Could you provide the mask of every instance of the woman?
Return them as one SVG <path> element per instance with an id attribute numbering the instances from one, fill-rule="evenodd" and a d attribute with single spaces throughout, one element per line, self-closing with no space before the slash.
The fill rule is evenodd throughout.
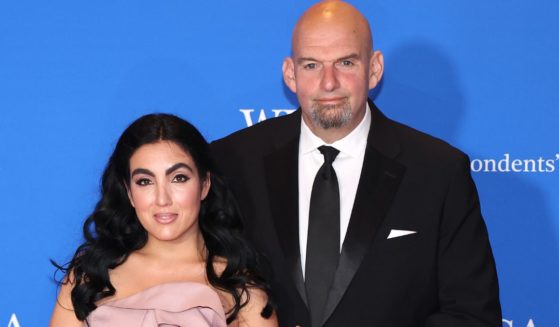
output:
<path id="1" fill-rule="evenodd" d="M 242 237 L 238 211 L 230 193 L 214 173 L 207 142 L 194 126 L 176 116 L 165 114 L 152 114 L 141 117 L 130 125 L 121 136 L 103 174 L 101 199 L 84 224 L 83 230 L 85 241 L 76 251 L 74 257 L 66 267 L 56 266 L 66 273 L 49 326 L 157 326 L 161 324 L 173 326 L 278 326 L 269 297 L 269 286 L 261 277 L 258 256 Z"/>

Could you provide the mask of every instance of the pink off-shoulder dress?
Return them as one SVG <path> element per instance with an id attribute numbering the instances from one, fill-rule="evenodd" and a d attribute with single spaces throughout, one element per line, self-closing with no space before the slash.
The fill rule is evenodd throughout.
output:
<path id="1" fill-rule="evenodd" d="M 169 327 L 173 326 L 204 327 L 227 327 L 226 320 L 223 307 L 217 294 L 213 289 L 206 285 L 192 282 L 178 282 L 176 283 L 166 283 L 152 287 L 130 296 L 124 298 L 106 302 L 90 313 L 84 326 L 97 327 L 119 326 L 134 327 Z"/>

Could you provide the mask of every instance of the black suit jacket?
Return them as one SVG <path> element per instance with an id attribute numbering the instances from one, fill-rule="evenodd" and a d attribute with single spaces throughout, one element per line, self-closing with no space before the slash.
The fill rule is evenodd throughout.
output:
<path id="1" fill-rule="evenodd" d="M 370 102 L 372 121 L 361 175 L 347 233 L 343 244 L 338 268 L 329 295 L 323 319 L 324 326 L 445 326 L 501 326 L 501 315 L 495 266 L 485 225 L 481 216 L 477 192 L 470 175 L 468 156 L 439 140 L 388 119 Z M 298 231 L 298 149 L 301 115 L 300 110 L 290 115 L 268 120 L 211 143 L 219 169 L 233 189 L 242 210 L 248 235 L 258 249 L 270 260 L 274 273 L 272 284 L 278 306 L 280 326 L 310 326 L 300 257 Z M 417 233 L 388 239 L 391 229 L 415 231 Z"/>

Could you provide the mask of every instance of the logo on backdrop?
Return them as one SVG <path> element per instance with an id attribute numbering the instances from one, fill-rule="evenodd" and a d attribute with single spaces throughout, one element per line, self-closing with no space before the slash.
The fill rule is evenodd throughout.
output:
<path id="1" fill-rule="evenodd" d="M 502 158 L 494 159 L 480 159 L 478 158 L 471 160 L 470 168 L 473 172 L 506 173 L 552 173 L 559 169 L 559 152 L 551 157 L 525 158 L 519 158 L 511 157 L 510 153 L 505 153 Z M 266 110 L 261 108 L 257 111 L 254 109 L 244 108 L 239 110 L 245 120 L 246 126 L 249 127 L 255 124 L 263 121 L 269 118 L 276 117 L 293 113 L 297 109 L 276 109 Z"/>
<path id="2" fill-rule="evenodd" d="M 248 109 L 242 108 L 244 109 L 239 109 L 245 120 L 247 127 L 254 125 L 254 124 L 265 120 L 268 118 L 273 118 L 292 113 L 297 109 L 273 109 L 269 110 L 261 109 L 257 111 L 254 109 Z"/>
<path id="3" fill-rule="evenodd" d="M 503 325 L 503 327 L 518 327 L 525 326 L 522 324 L 514 324 L 513 320 L 510 320 L 502 319 Z M 529 320 L 527 323 L 526 327 L 536 327 L 532 319 L 529 319 Z"/>
<path id="4" fill-rule="evenodd" d="M 508 153 L 505 153 L 502 158 L 494 159 L 475 159 L 471 160 L 471 170 L 474 172 L 486 172 L 493 173 L 497 172 L 502 173 L 552 173 L 559 169 L 559 153 L 548 157 L 541 156 L 537 158 L 517 158 L 512 156 Z"/>
<path id="5" fill-rule="evenodd" d="M 19 322 L 15 313 L 12 313 L 12 314 L 7 327 L 20 327 L 20 326 Z"/>

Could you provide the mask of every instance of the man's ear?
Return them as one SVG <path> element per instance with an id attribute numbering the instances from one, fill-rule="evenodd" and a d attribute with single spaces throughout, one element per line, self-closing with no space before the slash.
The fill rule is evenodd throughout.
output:
<path id="1" fill-rule="evenodd" d="M 202 185 L 201 196 L 201 200 L 204 200 L 207 196 L 211 187 L 211 175 L 209 172 L 206 174 L 206 178 L 203 180 Z"/>
<path id="2" fill-rule="evenodd" d="M 294 93 L 296 93 L 296 88 L 295 69 L 293 59 L 290 57 L 288 57 L 284 59 L 282 67 L 284 81 L 288 88 Z"/>
<path id="3" fill-rule="evenodd" d="M 135 207 L 133 199 L 131 195 L 131 192 L 129 187 L 127 183 L 125 182 L 123 182 L 123 183 L 125 187 L 127 192 L 128 198 L 132 207 Z"/>
<path id="4" fill-rule="evenodd" d="M 371 56 L 369 64 L 369 90 L 375 88 L 380 81 L 382 77 L 384 69 L 384 61 L 383 54 L 379 51 L 374 51 Z"/>

